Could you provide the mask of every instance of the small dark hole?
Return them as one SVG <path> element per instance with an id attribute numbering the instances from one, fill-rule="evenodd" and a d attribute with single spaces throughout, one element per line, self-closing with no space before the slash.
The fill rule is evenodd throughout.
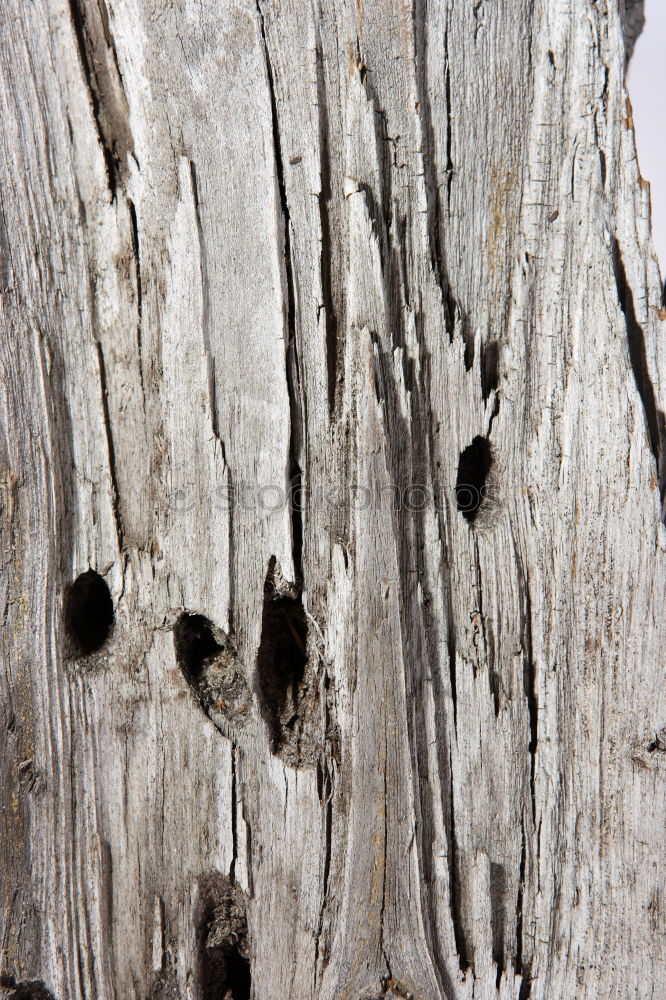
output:
<path id="1" fill-rule="evenodd" d="M 174 628 L 174 637 L 177 659 L 188 680 L 197 680 L 201 675 L 205 660 L 223 649 L 214 637 L 212 623 L 204 615 L 184 613 L 180 617 Z"/>
<path id="2" fill-rule="evenodd" d="M 492 465 L 492 452 L 488 439 L 481 436 L 476 436 L 470 445 L 466 447 L 460 455 L 456 487 L 456 496 L 457 508 L 470 523 L 474 522 L 485 495 L 486 481 Z"/>
<path id="3" fill-rule="evenodd" d="M 65 596 L 65 618 L 69 634 L 79 655 L 87 655 L 100 649 L 108 639 L 114 619 L 113 603 L 109 589 L 105 581 L 98 573 L 91 569 L 79 576 L 68 589 Z"/>
<path id="4" fill-rule="evenodd" d="M 262 715 L 270 730 L 274 752 L 279 752 L 284 742 L 285 734 L 284 729 L 292 723 L 297 709 L 299 685 L 303 678 L 306 664 L 307 623 L 301 598 L 281 592 L 278 588 L 276 574 L 280 574 L 274 556 L 270 562 L 265 582 L 261 640 L 257 660 L 258 690 Z"/>

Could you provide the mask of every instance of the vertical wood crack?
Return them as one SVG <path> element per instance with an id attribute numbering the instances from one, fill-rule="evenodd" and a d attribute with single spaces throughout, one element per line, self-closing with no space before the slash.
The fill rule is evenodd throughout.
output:
<path id="1" fill-rule="evenodd" d="M 95 347 L 97 352 L 103 421 L 105 430 L 109 463 L 109 472 L 111 481 L 113 501 L 112 499 L 114 517 L 116 526 L 117 542 L 120 551 L 124 550 L 124 532 L 120 507 L 120 493 L 118 485 L 115 451 L 108 401 L 108 393 L 105 360 L 102 346 L 99 341 L 95 341 Z"/>
<path id="2" fill-rule="evenodd" d="M 318 124 L 320 163 L 320 178 L 321 188 L 318 198 L 321 235 L 320 272 L 325 319 L 329 414 L 333 414 L 336 407 L 338 360 L 338 326 L 332 291 L 331 225 L 329 211 L 329 206 L 332 196 L 330 151 L 327 98 L 321 45 L 318 43 L 315 51 L 318 110 Z"/>
<path id="3" fill-rule="evenodd" d="M 642 404 L 647 425 L 649 444 L 656 462 L 661 504 L 663 509 L 666 496 L 666 464 L 663 460 L 666 437 L 666 415 L 657 408 L 655 391 L 649 372 L 644 331 L 637 319 L 633 293 L 627 277 L 623 259 L 617 238 L 612 236 L 612 259 L 619 304 L 625 318 L 629 358 L 635 382 Z"/>
<path id="4" fill-rule="evenodd" d="M 80 56 L 85 83 L 89 93 L 96 130 L 104 158 L 109 189 L 114 199 L 130 154 L 134 152 L 134 144 L 129 122 L 129 109 L 119 65 L 114 41 L 110 29 L 108 10 L 104 0 L 69 0 L 70 15 Z"/>
<path id="5" fill-rule="evenodd" d="M 219 432 L 217 413 L 215 359 L 212 349 L 210 336 L 211 328 L 210 284 L 208 263 L 207 246 L 202 223 L 199 189 L 195 163 L 189 160 L 192 194 L 198 235 L 201 283 L 203 304 L 202 327 L 202 337 L 207 369 L 207 379 L 211 422 L 213 435 L 221 447 L 223 461 L 226 467 L 225 446 Z"/>
<path id="6" fill-rule="evenodd" d="M 287 331 L 286 376 L 290 407 L 290 420 L 291 426 L 288 464 L 289 494 L 292 534 L 292 555 L 296 577 L 295 582 L 303 583 L 302 551 L 303 543 L 302 488 L 302 471 L 299 459 L 301 448 L 304 443 L 303 434 L 304 419 L 301 411 L 304 404 L 300 391 L 298 356 L 296 341 L 296 318 L 295 295 L 291 248 L 291 221 L 287 198 L 274 76 L 269 51 L 264 16 L 261 5 L 257 0 L 256 8 L 258 13 L 270 100 L 276 174 L 283 228 L 283 256 L 285 271 L 287 308 L 286 323 Z"/>
<path id="7" fill-rule="evenodd" d="M 135 263 L 135 271 L 137 306 L 137 350 L 139 373 L 143 399 L 143 408 L 145 413 L 145 390 L 143 373 L 142 350 L 143 298 L 140 242 L 137 215 L 133 201 L 128 197 L 127 202 L 130 220 L 132 243 L 132 250 Z"/>

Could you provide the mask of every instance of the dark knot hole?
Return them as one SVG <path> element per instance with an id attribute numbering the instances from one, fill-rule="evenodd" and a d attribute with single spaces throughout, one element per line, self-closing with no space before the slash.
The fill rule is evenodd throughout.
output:
<path id="1" fill-rule="evenodd" d="M 456 488 L 456 499 L 457 507 L 469 523 L 473 523 L 483 502 L 486 497 L 488 476 L 493 463 L 493 458 L 490 443 L 486 437 L 476 436 L 471 443 L 461 452 L 459 460 Z"/>
<path id="2" fill-rule="evenodd" d="M 297 588 L 283 590 L 280 585 L 281 575 L 276 559 L 272 556 L 265 581 L 261 638 L 257 659 L 258 690 L 262 715 L 270 730 L 274 752 L 279 752 L 284 738 L 283 727 L 289 728 L 296 715 L 299 695 L 299 685 L 303 679 L 307 660 L 307 622 L 301 595 Z"/>
<path id="3" fill-rule="evenodd" d="M 113 602 L 107 583 L 96 571 L 90 569 L 76 578 L 65 593 L 65 621 L 68 634 L 74 648 L 74 652 L 79 655 L 87 655 L 100 649 L 108 639 L 114 620 Z"/>
<path id="4" fill-rule="evenodd" d="M 199 679 L 202 673 L 204 661 L 222 650 L 220 643 L 215 639 L 212 623 L 204 616 L 200 614 L 192 614 L 185 612 L 179 618 L 174 628 L 174 638 L 177 660 L 187 679 L 194 682 Z"/>

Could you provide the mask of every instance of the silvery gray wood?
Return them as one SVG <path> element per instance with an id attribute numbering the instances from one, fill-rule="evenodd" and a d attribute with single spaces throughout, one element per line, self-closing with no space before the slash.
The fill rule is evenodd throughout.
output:
<path id="1" fill-rule="evenodd" d="M 666 346 L 661 281 L 650 238 L 649 188 L 639 172 L 623 65 L 643 7 L 610 0 L 366 0 L 171 0 L 6 0 L 0 20 L 1 114 L 2 670 L 0 954 L 5 997 L 207 999 L 221 995 L 205 970 L 223 922 L 212 903 L 246 907 L 255 1000 L 563 1000 L 660 998 L 666 989 L 664 831 L 666 788 L 664 441 Z M 70 582 L 91 567 L 106 579 L 115 605 L 115 627 L 101 651 L 75 656 L 62 608 Z M 189 682 L 173 642 L 184 612 L 206 616 L 223 648 L 236 692 L 229 704 L 211 695 L 217 660 Z M 475 437 L 488 439 L 493 455 L 486 498 L 471 524 L 456 507 L 459 456 Z M 302 682 L 274 695 L 270 642 L 284 642 L 288 625 L 307 656 Z M 302 515 L 277 501 L 300 486 L 307 499 Z M 300 603 L 305 627 L 270 616 Z"/>

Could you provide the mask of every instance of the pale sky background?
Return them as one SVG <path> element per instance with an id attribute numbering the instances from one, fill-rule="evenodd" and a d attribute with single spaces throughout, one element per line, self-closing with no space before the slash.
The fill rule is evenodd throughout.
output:
<path id="1" fill-rule="evenodd" d="M 666 0 L 645 0 L 646 24 L 636 44 L 628 71 L 628 88 L 632 104 L 641 174 L 651 185 L 651 195 L 654 244 L 660 262 L 662 278 L 666 277 L 666 121 Z"/>

